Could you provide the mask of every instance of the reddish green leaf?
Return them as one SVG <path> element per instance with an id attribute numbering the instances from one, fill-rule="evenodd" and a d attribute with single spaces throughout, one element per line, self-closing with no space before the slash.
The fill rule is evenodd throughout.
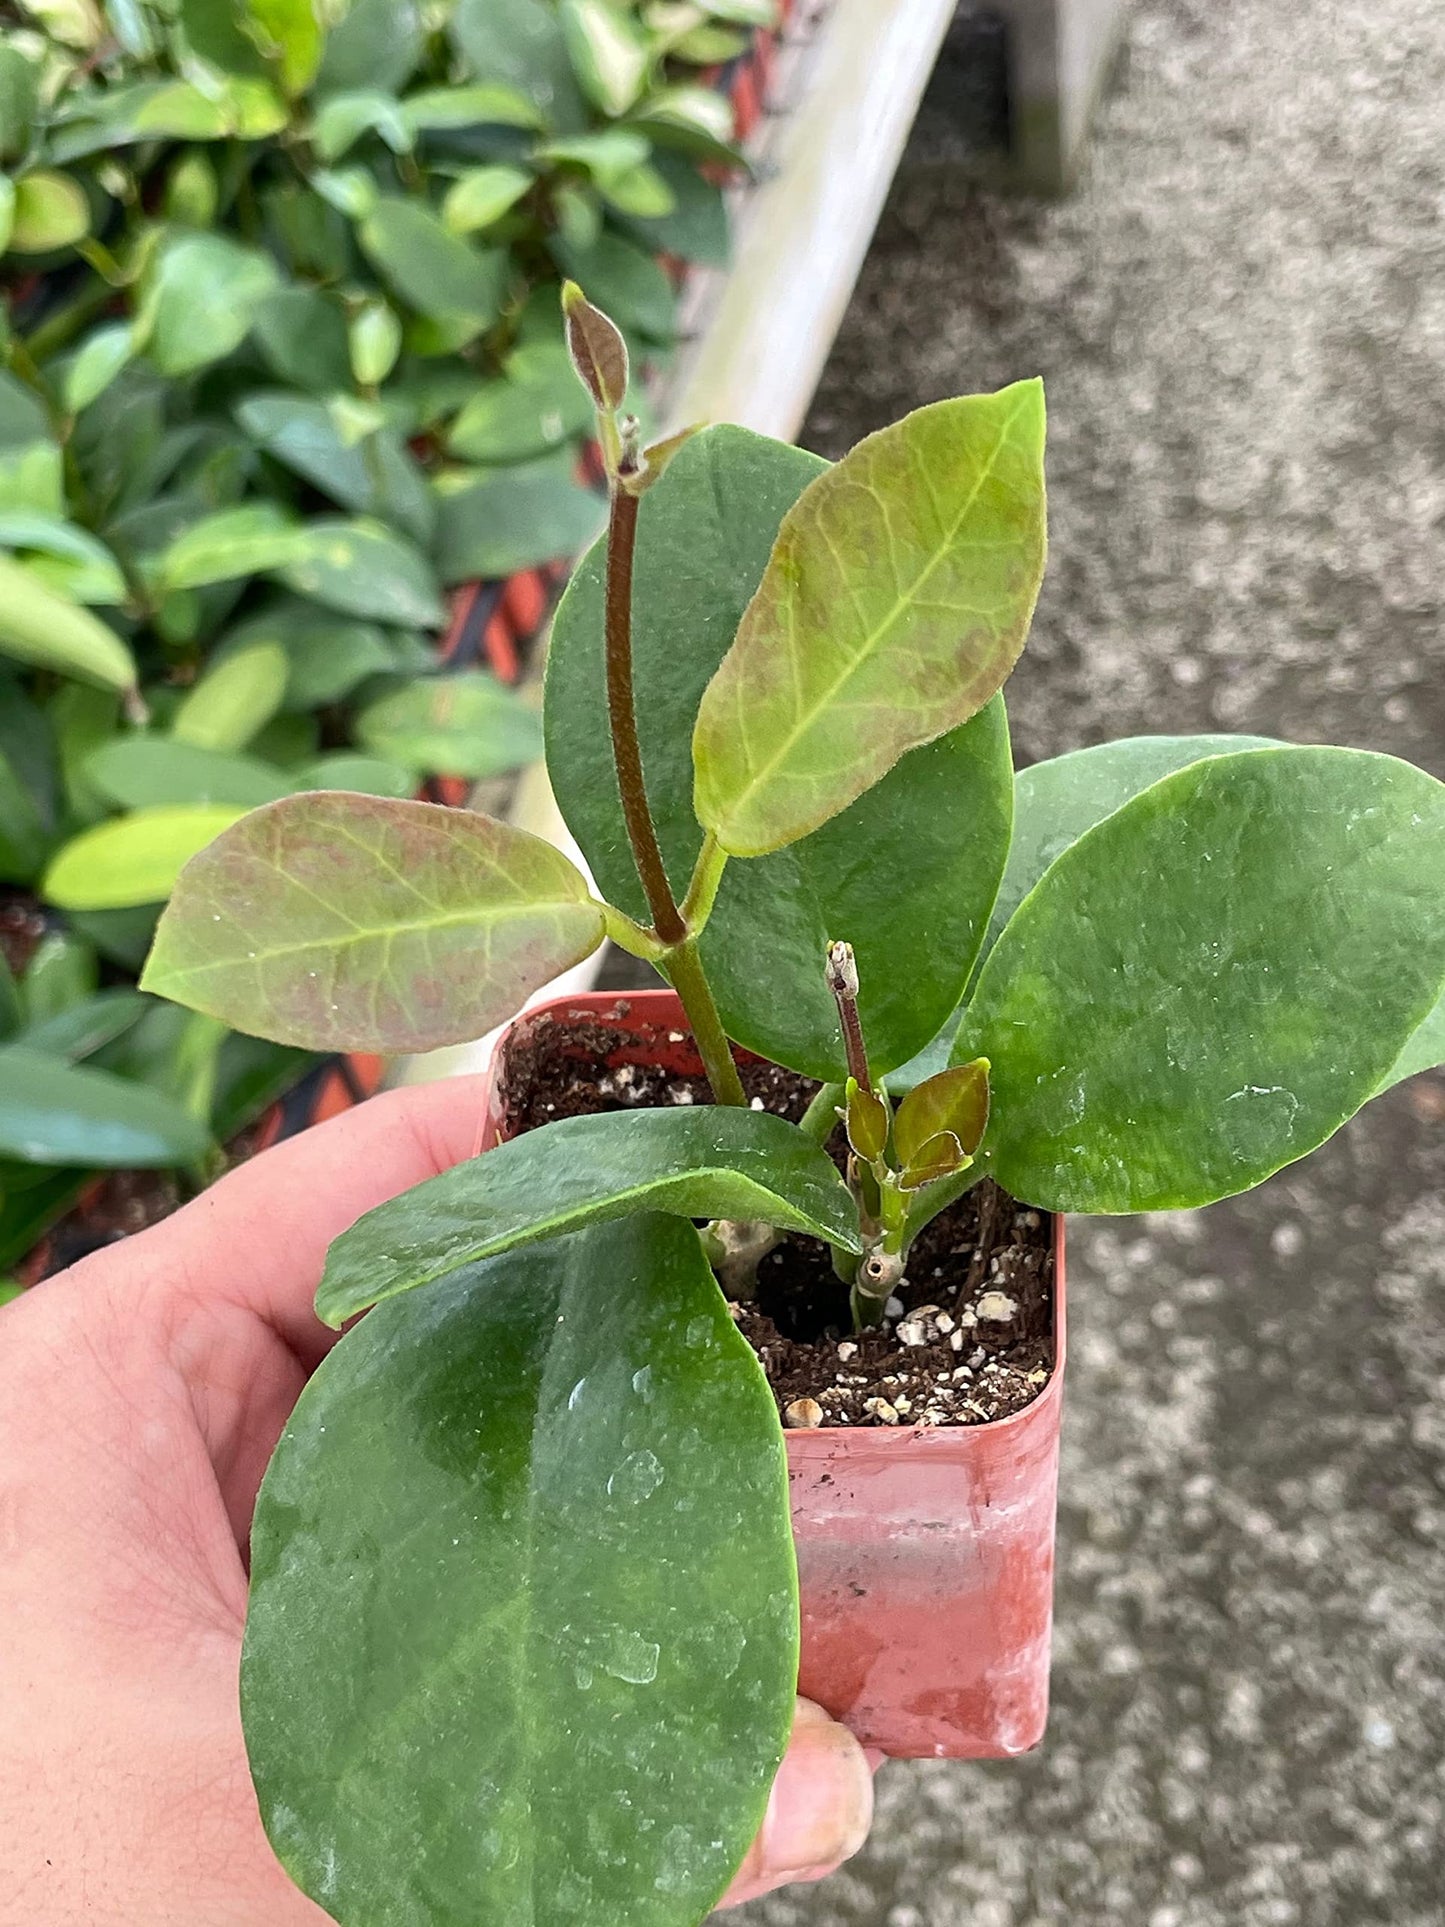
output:
<path id="1" fill-rule="evenodd" d="M 928 1162 L 929 1143 L 939 1134 L 948 1133 L 957 1139 L 963 1153 L 971 1156 L 977 1149 L 987 1124 L 989 1105 L 988 1059 L 982 1058 L 944 1070 L 915 1087 L 902 1101 L 894 1121 L 895 1145 L 900 1163 L 907 1168 Z"/>
<path id="2" fill-rule="evenodd" d="M 930 405 L 872 436 L 810 484 L 785 519 L 766 571 L 728 653 L 702 698 L 694 740 L 697 816 L 731 854 L 754 856 L 784 847 L 832 818 L 880 780 L 904 753 L 962 725 L 999 690 L 1022 649 L 1042 573 L 1045 550 L 1042 386 L 1029 380 L 988 396 L 965 397 Z"/>
<path id="3" fill-rule="evenodd" d="M 513 1012 L 529 993 L 597 947 L 603 920 L 580 872 L 549 843 L 481 815 L 424 804 L 331 792 L 290 797 L 250 814 L 187 867 L 161 920 L 142 986 L 272 1040 L 317 1049 L 419 1050 L 478 1037 Z"/>

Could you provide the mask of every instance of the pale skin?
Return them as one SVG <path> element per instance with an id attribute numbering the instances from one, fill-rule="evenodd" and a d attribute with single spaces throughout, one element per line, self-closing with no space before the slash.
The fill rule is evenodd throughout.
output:
<path id="1" fill-rule="evenodd" d="M 0 1310 L 0 1915 L 39 1927 L 322 1927 L 329 1917 L 294 1888 L 266 1842 L 247 1770 L 237 1707 L 238 1664 L 247 1590 L 245 1551 L 257 1484 L 302 1385 L 334 1339 L 310 1309 L 327 1242 L 363 1211 L 473 1153 L 482 1094 L 479 1080 L 460 1079 L 379 1098 L 251 1161 L 156 1228 L 93 1256 Z M 871 1817 L 871 1766 L 851 1734 L 803 1699 L 761 1832 L 726 1898 L 731 1905 L 792 1881 L 821 1878 L 861 1845 Z"/>

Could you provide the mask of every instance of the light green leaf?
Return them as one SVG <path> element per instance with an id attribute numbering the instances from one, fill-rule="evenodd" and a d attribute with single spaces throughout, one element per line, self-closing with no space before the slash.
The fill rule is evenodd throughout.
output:
<path id="1" fill-rule="evenodd" d="M 402 346 L 402 326 L 393 309 L 383 300 L 373 298 L 362 303 L 353 313 L 348 323 L 347 338 L 349 359 L 356 382 L 364 389 L 372 389 L 384 381 L 394 368 Z"/>
<path id="2" fill-rule="evenodd" d="M 266 67 L 260 50 L 247 30 L 252 10 L 250 0 L 231 0 L 231 4 L 217 5 L 215 0 L 179 0 L 178 11 L 182 31 L 191 51 L 226 74 L 233 76 L 259 76 L 265 74 Z"/>
<path id="3" fill-rule="evenodd" d="M 84 189 L 73 177 L 52 169 L 39 169 L 16 180 L 8 248 L 12 253 L 43 254 L 67 247 L 84 238 L 90 231 L 90 208 Z"/>
<path id="4" fill-rule="evenodd" d="M 1195 1206 L 1246 1189 L 1320 1144 L 1376 1090 L 1435 1001 L 1445 972 L 1445 787 L 1407 764 L 1366 752 L 1281 746 L 1198 761 L 1149 787 L 1062 852 L 1017 911 L 986 963 L 953 1050 L 956 1062 L 983 1053 L 992 1061 L 993 1110 L 984 1148 L 994 1175 L 1016 1196 L 1049 1209 L 1118 1212 Z"/>
<path id="5" fill-rule="evenodd" d="M 289 793 L 294 785 L 260 760 L 161 736 L 138 734 L 115 739 L 94 753 L 84 766 L 87 777 L 112 803 L 129 810 L 193 803 L 218 803 L 249 809 Z"/>
<path id="6" fill-rule="evenodd" d="M 170 726 L 175 742 L 209 751 L 226 752 L 243 749 L 280 709 L 287 686 L 289 663 L 284 650 L 274 641 L 256 640 L 236 649 L 209 667 L 179 706 Z"/>
<path id="7" fill-rule="evenodd" d="M 134 907 L 158 902 L 169 894 L 183 867 L 243 813 L 235 806 L 197 805 L 144 809 L 85 830 L 62 847 L 51 861 L 41 884 L 42 896 L 62 909 L 88 911 Z"/>
<path id="8" fill-rule="evenodd" d="M 214 141 L 237 131 L 234 115 L 223 96 L 214 96 L 181 79 L 138 82 L 107 88 L 104 93 L 82 94 L 63 110 L 47 141 L 47 152 L 57 161 L 67 161 L 152 140 Z"/>
<path id="9" fill-rule="evenodd" d="M 484 463 L 505 463 L 533 459 L 575 440 L 591 425 L 593 411 L 591 399 L 574 372 L 564 346 L 534 346 L 521 349 L 510 358 L 504 377 L 483 384 L 454 420 L 447 440 L 450 451 L 468 460 Z"/>
<path id="10" fill-rule="evenodd" d="M 359 225 L 358 238 L 364 252 L 401 298 L 421 314 L 440 318 L 463 317 L 481 326 L 489 326 L 500 313 L 509 273 L 506 250 L 479 251 L 455 234 L 423 204 L 396 197 L 383 197 Z"/>
<path id="11" fill-rule="evenodd" d="M 602 194 L 610 206 L 622 213 L 645 219 L 666 216 L 676 205 L 674 193 L 663 175 L 654 166 L 642 165 L 611 177 L 601 187 Z"/>
<path id="12" fill-rule="evenodd" d="M 620 116 L 636 103 L 645 86 L 651 62 L 649 42 L 631 16 L 602 0 L 562 0 L 561 16 L 567 47 L 577 76 L 590 99 L 609 116 Z"/>
<path id="13" fill-rule="evenodd" d="M 446 614 L 430 564 L 415 546 L 374 522 L 321 519 L 306 524 L 306 552 L 279 573 L 286 585 L 303 597 L 347 613 L 406 628 L 436 629 L 445 626 Z"/>
<path id="14" fill-rule="evenodd" d="M 677 1927 L 700 1920 L 721 1893 L 760 1823 L 792 1720 L 797 1664 L 797 1596 L 782 1435 L 764 1378 L 709 1275 L 693 1228 L 652 1214 L 467 1269 L 419 1298 L 379 1308 L 335 1347 L 301 1395 L 263 1484 L 252 1538 L 251 1605 L 242 1665 L 242 1720 L 264 1822 L 290 1875 L 341 1921 L 457 1927 L 480 1920 L 537 1927 Z"/>
<path id="15" fill-rule="evenodd" d="M 435 131 L 463 130 L 486 125 L 533 129 L 545 124 L 536 103 L 514 87 L 495 83 L 425 89 L 409 96 L 400 104 L 404 122 L 413 135 Z"/>
<path id="16" fill-rule="evenodd" d="M 186 375 L 225 357 L 243 342 L 263 301 L 275 290 L 279 275 L 269 256 L 213 233 L 182 232 L 169 236 L 157 251 L 145 280 L 138 326 L 148 359 L 166 376 Z"/>
<path id="17" fill-rule="evenodd" d="M 403 798 L 411 795 L 416 787 L 414 774 L 408 770 L 374 757 L 340 751 L 316 759 L 291 773 L 293 790 L 338 790 L 377 796 Z"/>
<path id="18" fill-rule="evenodd" d="M 522 766 L 542 755 L 541 719 L 524 699 L 484 671 L 467 671 L 417 679 L 376 699 L 359 712 L 355 726 L 359 743 L 379 758 L 421 773 L 479 779 Z"/>
<path id="19" fill-rule="evenodd" d="M 287 94 L 294 96 L 304 91 L 316 77 L 326 40 L 316 0 L 244 0 L 243 26 L 278 75 Z"/>
<path id="20" fill-rule="evenodd" d="M 474 479 L 455 477 L 438 490 L 438 523 L 435 549 L 441 581 L 454 584 L 485 577 L 500 577 L 577 553 L 595 534 L 606 513 L 599 498 L 575 480 L 572 457 L 567 450 L 535 461 L 477 473 Z"/>
<path id="21" fill-rule="evenodd" d="M 967 721 L 1000 688 L 1024 644 L 1044 561 L 1043 398 L 1038 382 L 1023 382 L 994 394 L 935 403 L 866 439 L 809 487 L 785 520 L 771 561 L 731 649 L 702 699 L 694 740 L 697 817 L 734 855 L 759 856 L 803 837 L 864 793 L 906 753 Z"/>
<path id="22" fill-rule="evenodd" d="M 413 143 L 413 132 L 404 117 L 400 103 L 390 95 L 368 89 L 330 95 L 318 106 L 312 128 L 312 138 L 317 152 L 325 162 L 332 163 L 344 156 L 365 133 L 374 131 L 396 153 L 409 153 Z"/>
<path id="23" fill-rule="evenodd" d="M 269 502 L 253 502 L 207 515 L 193 523 L 148 565 L 159 587 L 168 593 L 280 568 L 309 553 L 312 541 L 308 531 L 278 506 Z"/>
<path id="24" fill-rule="evenodd" d="M 73 414 L 90 405 L 110 384 L 136 352 L 134 332 L 129 322 L 103 324 L 87 338 L 67 365 L 62 384 L 62 396 L 66 409 Z"/>
<path id="25" fill-rule="evenodd" d="M 652 1210 L 689 1219 L 754 1219 L 860 1252 L 857 1208 L 829 1154 L 790 1123 L 770 1113 L 710 1106 L 699 1109 L 640 1109 L 563 1119 L 465 1162 L 364 1215 L 332 1245 L 316 1301 L 318 1317 L 336 1327 L 379 1301 L 441 1280 L 461 1267 L 525 1244 L 558 1237 L 589 1225 Z"/>
<path id="26" fill-rule="evenodd" d="M 624 215 L 618 224 L 652 254 L 671 253 L 689 262 L 719 266 L 727 264 L 730 252 L 729 222 L 723 191 L 715 182 L 705 179 L 691 158 L 659 150 L 650 164 L 666 183 L 673 198 L 673 211 L 659 217 L 646 219 Z"/>
<path id="27" fill-rule="evenodd" d="M 571 165 L 585 169 L 604 185 L 627 174 L 648 161 L 652 147 L 645 136 L 624 128 L 612 126 L 574 137 L 554 140 L 537 146 L 535 159 L 553 165 Z"/>
<path id="28" fill-rule="evenodd" d="M 465 235 L 489 226 L 509 211 L 533 185 L 534 175 L 520 168 L 498 163 L 471 169 L 460 175 L 447 190 L 441 209 L 443 223 L 455 234 Z"/>
<path id="29" fill-rule="evenodd" d="M 111 551 L 86 529 L 56 518 L 25 511 L 0 510 L 0 546 L 19 553 L 31 574 L 69 600 L 86 604 L 122 604 L 128 593 L 123 573 Z"/>
<path id="30" fill-rule="evenodd" d="M 996 698 L 978 717 L 934 744 L 909 753 L 884 780 L 815 834 L 761 860 L 729 863 L 702 941 L 703 956 L 729 1034 L 761 1053 L 816 1077 L 838 1079 L 845 1069 L 835 1007 L 824 983 L 826 942 L 844 937 L 855 945 L 862 983 L 860 1007 L 871 1060 L 880 1073 L 923 1047 L 956 1006 L 986 926 L 1008 847 L 1012 775 L 1003 703 Z M 784 514 L 825 465 L 812 455 L 732 426 L 705 429 L 683 446 L 641 504 L 634 578 L 634 666 L 640 701 L 638 721 L 651 808 L 674 890 L 685 891 L 703 837 L 692 808 L 691 732 L 699 701 L 761 577 Z M 560 806 L 607 898 L 632 914 L 646 915 L 621 812 L 607 729 L 603 632 L 603 547 L 599 543 L 580 565 L 556 614 L 549 648 L 545 710 L 549 772 Z M 768 932 L 768 968 L 758 968 L 758 934 Z"/>
<path id="31" fill-rule="evenodd" d="M 254 812 L 188 868 L 162 919 L 141 986 L 278 1042 L 318 1049 L 421 1050 L 478 1037 L 513 1012 L 528 994 L 597 947 L 603 920 L 576 866 L 543 840 L 476 814 L 425 804 L 313 792 Z"/>
<path id="32" fill-rule="evenodd" d="M 0 1047 L 0 1154 L 33 1164 L 73 1164 L 85 1167 L 152 1168 L 191 1164 L 205 1156 L 211 1142 L 208 1130 L 171 1099 L 156 1091 L 98 1070 L 74 1068 L 62 1060 L 19 1045 Z"/>
<path id="33" fill-rule="evenodd" d="M 136 683 L 135 663 L 125 643 L 105 624 L 46 585 L 31 569 L 0 555 L 0 654 L 30 665 L 68 675 L 100 687 L 124 691 Z"/>

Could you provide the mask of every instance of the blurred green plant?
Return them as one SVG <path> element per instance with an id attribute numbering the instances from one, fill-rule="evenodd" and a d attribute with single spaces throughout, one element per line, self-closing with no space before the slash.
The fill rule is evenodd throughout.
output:
<path id="1" fill-rule="evenodd" d="M 428 0 L 32 0 L 9 15 L 0 55 L 0 812 L 0 885 L 44 905 L 49 931 L 19 980 L 0 991 L 0 1267 L 13 1263 L 99 1166 L 208 1167 L 214 1148 L 312 1060 L 140 997 L 129 983 L 183 862 L 243 810 L 305 788 L 407 796 L 424 776 L 493 777 L 540 753 L 535 709 L 482 670 L 441 671 L 433 648 L 453 586 L 574 554 L 596 530 L 601 507 L 579 474 L 592 416 L 558 339 L 559 281 L 579 277 L 616 315 L 640 364 L 664 356 L 674 333 L 675 287 L 659 256 L 719 262 L 727 250 L 721 178 L 737 165 L 730 105 L 703 80 L 774 18 L 774 0 Z"/>

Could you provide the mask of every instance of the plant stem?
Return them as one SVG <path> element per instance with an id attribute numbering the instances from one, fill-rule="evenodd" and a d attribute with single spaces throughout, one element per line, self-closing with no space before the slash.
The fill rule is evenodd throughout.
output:
<path id="1" fill-rule="evenodd" d="M 647 802 L 636 722 L 632 651 L 632 584 L 639 499 L 626 491 L 613 477 L 607 547 L 605 610 L 607 699 L 613 749 L 623 813 L 637 871 L 650 908 L 657 936 L 670 947 L 682 944 L 689 935 L 667 877 Z"/>
<path id="2" fill-rule="evenodd" d="M 689 938 L 669 950 L 665 968 L 685 1008 L 715 1099 L 718 1103 L 742 1106 L 748 1102 L 694 940 Z"/>
<path id="3" fill-rule="evenodd" d="M 849 1073 L 862 1091 L 872 1094 L 873 1088 L 857 1006 L 858 975 L 851 945 L 836 941 L 829 948 L 827 982 L 837 1004 Z"/>
<path id="4" fill-rule="evenodd" d="M 721 848 L 713 832 L 708 832 L 699 851 L 694 870 L 682 907 L 682 915 L 691 933 L 696 936 L 704 927 L 712 911 L 728 859 L 727 853 Z"/>
<path id="5" fill-rule="evenodd" d="M 838 1111 L 844 1100 L 845 1090 L 841 1083 L 827 1082 L 821 1086 L 809 1104 L 799 1124 L 799 1129 L 822 1145 L 826 1143 L 838 1121 Z"/>
<path id="6" fill-rule="evenodd" d="M 662 966 L 667 961 L 668 950 L 655 935 L 615 906 L 600 900 L 597 906 L 602 912 L 607 936 L 611 941 L 630 954 L 655 966 Z"/>

